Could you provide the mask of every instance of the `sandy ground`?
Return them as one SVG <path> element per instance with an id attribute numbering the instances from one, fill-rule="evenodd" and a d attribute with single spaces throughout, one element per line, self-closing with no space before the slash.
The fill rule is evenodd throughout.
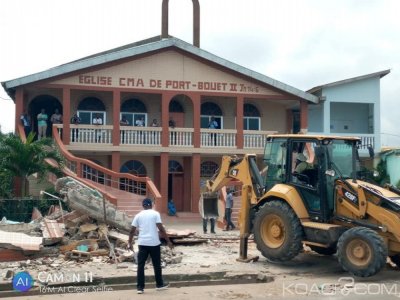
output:
<path id="1" fill-rule="evenodd" d="M 211 239 L 206 243 L 198 245 L 176 246 L 173 251 L 178 255 L 182 255 L 182 262 L 177 264 L 169 264 L 163 270 L 163 274 L 198 274 L 224 271 L 234 274 L 261 274 L 269 277 L 273 280 L 267 283 L 238 285 L 234 286 L 217 286 L 182 288 L 173 288 L 164 292 L 157 292 L 152 289 L 146 290 L 145 295 L 136 295 L 135 291 L 115 291 L 111 294 L 105 291 L 87 294 L 85 299 L 130 299 L 142 296 L 143 299 L 157 298 L 162 299 L 203 299 L 207 298 L 218 299 L 265 299 L 268 295 L 274 298 L 293 299 L 307 296 L 307 299 L 318 299 L 323 296 L 327 299 L 341 299 L 349 294 L 356 300 L 359 295 L 354 293 L 358 288 L 360 293 L 372 284 L 381 293 L 382 299 L 390 299 L 395 292 L 398 300 L 400 293 L 400 270 L 388 264 L 382 272 L 370 278 L 353 278 L 347 273 L 342 270 L 335 256 L 323 256 L 310 251 L 305 251 L 289 262 L 277 264 L 271 263 L 261 256 L 257 262 L 247 263 L 242 263 L 235 261 L 239 254 L 239 241 L 235 238 L 239 237 L 239 231 L 224 232 L 217 230 L 217 235 L 206 235 L 206 237 L 233 237 L 231 241 Z M 39 272 L 50 274 L 57 272 L 71 273 L 76 272 L 90 272 L 96 277 L 130 276 L 136 274 L 136 265 L 132 263 L 122 263 L 123 267 L 103 262 L 96 262 L 76 263 L 71 261 L 60 264 L 55 263 L 48 265 L 37 266 L 32 263 L 24 268 L 20 268 L 28 271 L 35 279 Z M 44 295 L 27 298 L 55 299 L 59 297 L 70 299 L 81 299 L 82 293 L 72 295 Z M 181 225 L 165 224 L 169 228 L 181 229 L 190 228 L 200 232 L 201 224 L 194 224 L 190 227 L 186 224 Z M 260 255 L 254 243 L 249 242 L 249 255 Z M 1 263 L 2 280 L 8 265 L 13 263 Z M 146 269 L 146 275 L 152 275 L 153 271 L 150 264 Z M 341 292 L 350 289 L 353 293 Z M 371 295 L 370 290 L 366 295 Z"/>

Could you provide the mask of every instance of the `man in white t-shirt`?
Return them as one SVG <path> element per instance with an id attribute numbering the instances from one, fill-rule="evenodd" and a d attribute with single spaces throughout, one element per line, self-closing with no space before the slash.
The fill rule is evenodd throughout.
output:
<path id="1" fill-rule="evenodd" d="M 137 294 L 143 294 L 145 286 L 145 278 L 144 269 L 146 261 L 149 255 L 151 256 L 156 282 L 156 290 L 158 291 L 163 290 L 168 288 L 169 284 L 162 281 L 161 257 L 159 233 L 160 232 L 167 242 L 169 247 L 172 248 L 173 246 L 162 223 L 160 215 L 158 212 L 152 209 L 152 201 L 146 197 L 142 203 L 144 210 L 137 214 L 132 221 L 132 227 L 129 236 L 128 246 L 130 250 L 133 250 L 133 236 L 138 228 L 138 243 L 139 249 L 138 258 L 137 281 Z"/>
<path id="2" fill-rule="evenodd" d="M 93 126 L 94 125 L 98 125 L 100 128 L 100 125 L 103 125 L 103 121 L 101 117 L 100 118 L 100 114 L 96 114 L 92 121 Z M 102 132 L 103 131 L 99 129 L 95 129 L 95 141 L 99 143 L 101 142 Z"/>

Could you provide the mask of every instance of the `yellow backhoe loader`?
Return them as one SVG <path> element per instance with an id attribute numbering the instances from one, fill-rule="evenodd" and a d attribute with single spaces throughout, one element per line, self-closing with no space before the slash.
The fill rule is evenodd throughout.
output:
<path id="1" fill-rule="evenodd" d="M 250 234 L 254 234 L 254 239 L 260 252 L 270 261 L 287 261 L 299 254 L 305 244 L 318 253 L 326 255 L 336 254 L 343 269 L 356 276 L 366 277 L 374 275 L 384 267 L 388 256 L 400 268 L 400 189 L 390 186 L 384 188 L 358 179 L 359 158 L 358 153 L 360 139 L 353 137 L 298 135 L 274 135 L 268 137 L 264 153 L 264 158 L 266 173 L 260 172 L 256 162 L 256 155 L 248 154 L 243 157 L 231 156 L 223 156 L 220 167 L 214 176 L 207 183 L 203 201 L 214 201 L 218 190 L 234 181 L 240 181 L 242 185 L 240 219 L 240 260 L 247 261 L 247 245 Z"/>

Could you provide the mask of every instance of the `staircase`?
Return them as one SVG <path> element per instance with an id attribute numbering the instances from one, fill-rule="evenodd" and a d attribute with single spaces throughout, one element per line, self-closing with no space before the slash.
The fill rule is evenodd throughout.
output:
<path id="1" fill-rule="evenodd" d="M 128 216 L 132 217 L 142 210 L 142 200 L 146 197 L 152 198 L 156 203 L 161 201 L 161 195 L 152 181 L 149 177 L 139 177 L 126 173 L 118 173 L 103 167 L 89 160 L 80 158 L 75 156 L 67 150 L 60 138 L 57 127 L 53 126 L 53 137 L 60 154 L 64 157 L 65 165 L 62 170 L 65 175 L 73 178 L 81 182 L 87 186 L 98 191 L 111 203 L 117 206 L 117 209 L 126 212 Z M 23 141 L 27 141 L 22 124 L 18 124 L 18 134 Z M 55 165 L 54 161 L 48 160 L 47 163 Z M 54 184 L 56 178 L 50 178 Z"/>

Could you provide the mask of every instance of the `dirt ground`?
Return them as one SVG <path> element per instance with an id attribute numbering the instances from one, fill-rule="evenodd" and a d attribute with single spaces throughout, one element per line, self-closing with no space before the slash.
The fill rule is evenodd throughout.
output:
<path id="1" fill-rule="evenodd" d="M 377 275 L 370 278 L 353 278 L 340 267 L 335 256 L 323 256 L 306 249 L 290 262 L 276 264 L 268 261 L 260 255 L 253 241 L 249 243 L 248 253 L 252 256 L 261 256 L 257 262 L 243 263 L 235 261 L 239 254 L 239 231 L 224 232 L 217 229 L 217 234 L 213 235 L 198 234 L 199 237 L 209 238 L 206 243 L 195 245 L 176 246 L 173 250 L 174 256 L 183 258 L 175 263 L 166 264 L 163 269 L 163 274 L 198 274 L 223 271 L 233 274 L 255 274 L 268 277 L 271 282 L 260 284 L 255 289 L 264 289 L 262 293 L 273 296 L 281 296 L 284 291 L 288 297 L 293 297 L 297 294 L 308 293 L 311 288 L 334 290 L 350 284 L 354 286 L 358 283 L 377 284 L 399 284 L 400 270 L 389 264 Z M 13 270 L 15 274 L 20 271 L 28 271 L 34 279 L 57 273 L 69 274 L 74 273 L 91 273 L 93 277 L 115 277 L 136 275 L 136 265 L 130 261 L 117 264 L 112 264 L 100 258 L 95 258 L 94 261 L 83 262 L 67 261 L 60 255 L 43 259 L 18 262 L 6 262 L 0 263 L 0 283 L 10 282 L 10 279 L 4 279 L 8 270 Z M 240 297 L 225 295 L 218 295 L 219 288 L 210 286 L 209 292 L 215 291 L 215 295 L 210 298 L 240 299 L 257 298 L 252 293 L 246 292 Z M 174 228 L 178 229 L 187 228 L 187 224 L 178 226 L 167 224 L 167 228 Z M 150 263 L 146 268 L 146 275 L 153 275 L 152 267 Z M 194 224 L 194 229 L 199 232 L 200 224 Z M 400 295 L 400 287 L 398 287 L 398 295 Z M 35 284 L 39 284 L 37 279 Z"/>

